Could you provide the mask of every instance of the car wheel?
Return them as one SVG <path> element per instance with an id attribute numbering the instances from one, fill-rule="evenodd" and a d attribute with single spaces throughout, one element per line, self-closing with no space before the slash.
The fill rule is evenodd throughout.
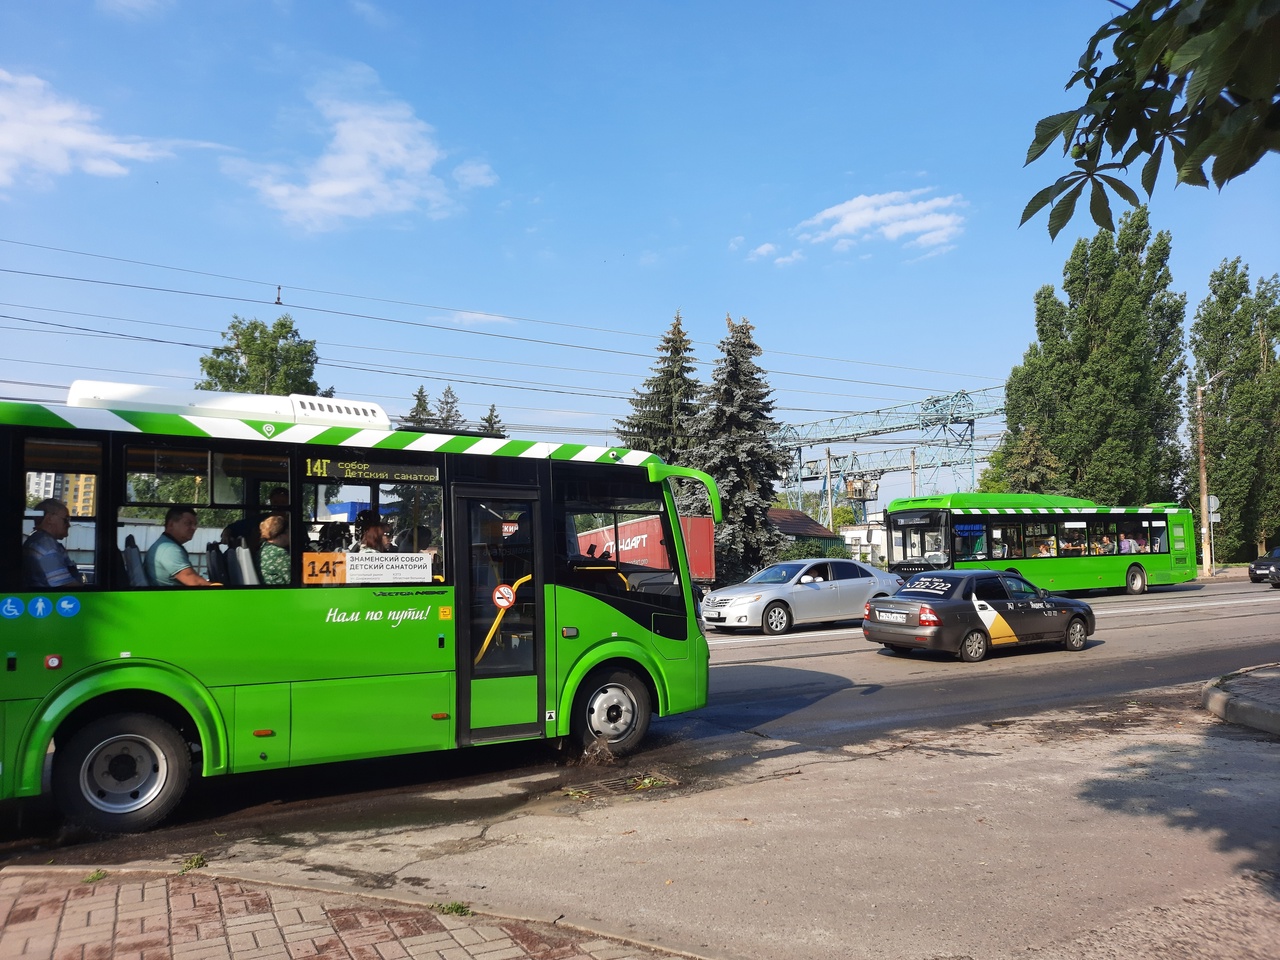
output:
<path id="1" fill-rule="evenodd" d="M 586 749 L 601 740 L 615 756 L 624 756 L 634 751 L 647 733 L 652 709 L 648 687 L 634 672 L 624 669 L 600 669 L 587 676 L 577 692 L 571 724 L 571 732 L 576 742 Z"/>
<path id="2" fill-rule="evenodd" d="M 980 662 L 986 657 L 989 650 L 989 641 L 986 634 L 980 630 L 974 630 L 967 634 L 961 643 L 958 652 L 959 657 L 962 661 L 970 663 Z"/>
<path id="3" fill-rule="evenodd" d="M 1073 618 L 1068 627 L 1063 642 L 1064 648 L 1069 651 L 1077 652 L 1085 650 L 1087 639 L 1087 631 L 1084 621 L 1078 618 Z"/>
<path id="4" fill-rule="evenodd" d="M 1280 581 L 1272 581 L 1271 584 L 1270 584 L 1272 588 L 1280 588 Z"/>
<path id="5" fill-rule="evenodd" d="M 1147 588 L 1147 576 L 1144 568 L 1138 565 L 1134 565 L 1129 568 L 1126 577 L 1126 592 L 1130 595 L 1139 595 L 1145 593 Z"/>
<path id="6" fill-rule="evenodd" d="M 137 713 L 106 716 L 88 723 L 54 751 L 52 790 L 57 805 L 68 821 L 99 833 L 113 834 L 145 831 L 165 819 L 176 807 L 187 789 L 191 771 L 191 753 L 187 743 L 171 724 L 153 715 Z"/>
<path id="7" fill-rule="evenodd" d="M 884 644 L 885 648 L 894 655 L 901 656 L 909 656 L 912 652 L 912 648 L 900 645 L 890 644 Z"/>
<path id="8" fill-rule="evenodd" d="M 771 635 L 779 635 L 784 634 L 792 627 L 792 615 L 785 604 L 775 600 L 765 608 L 762 617 L 762 628 L 764 633 Z"/>

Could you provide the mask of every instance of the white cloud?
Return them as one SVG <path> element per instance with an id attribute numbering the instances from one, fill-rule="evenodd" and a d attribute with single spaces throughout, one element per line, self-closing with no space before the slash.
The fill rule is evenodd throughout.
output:
<path id="1" fill-rule="evenodd" d="M 935 248 L 947 245 L 962 232 L 965 217 L 957 211 L 967 205 L 962 196 L 926 197 L 934 188 L 920 188 L 874 195 L 861 195 L 826 209 L 800 224 L 798 228 L 800 239 L 816 244 L 832 242 L 835 252 L 846 252 L 853 243 L 876 235 L 889 241 L 902 241 L 908 247 Z"/>
<path id="2" fill-rule="evenodd" d="M 166 9 L 173 5 L 173 0 L 97 0 L 96 7 L 106 15 L 130 19 L 141 19 Z"/>
<path id="3" fill-rule="evenodd" d="M 366 0 L 350 0 L 350 7 L 355 14 L 363 19 L 371 26 L 380 28 L 389 25 L 388 18 L 380 7 Z"/>
<path id="4" fill-rule="evenodd" d="M 777 253 L 779 249 L 775 244 L 769 243 L 765 243 L 755 248 L 749 252 L 747 260 L 756 260 L 770 257 Z"/>
<path id="5" fill-rule="evenodd" d="M 779 257 L 774 260 L 775 265 L 784 266 L 804 260 L 805 256 L 802 250 L 798 249 L 787 255 Z"/>
<path id="6" fill-rule="evenodd" d="M 20 179 L 44 184 L 52 177 L 66 175 L 77 170 L 95 176 L 125 176 L 129 171 L 127 161 L 145 162 L 171 156 L 170 144 L 133 137 L 121 137 L 104 131 L 97 125 L 98 115 L 88 107 L 57 95 L 46 82 L 37 77 L 14 75 L 0 68 L 0 188 L 11 186 Z"/>
<path id="7" fill-rule="evenodd" d="M 736 252 L 745 242 L 745 236 L 739 235 L 732 238 L 729 242 L 728 249 L 732 252 Z"/>
<path id="8" fill-rule="evenodd" d="M 380 90 L 370 90 L 377 79 L 367 67 L 356 67 L 333 79 L 311 98 L 330 136 L 321 156 L 295 168 L 228 160 L 224 170 L 247 181 L 269 205 L 279 210 L 287 220 L 314 230 L 330 229 L 347 219 L 361 219 L 425 209 L 429 216 L 441 219 L 455 210 L 457 202 L 444 181 L 431 170 L 447 156 L 430 125 L 417 117 L 409 104 L 383 96 Z M 498 181 L 491 167 L 479 161 L 465 161 L 454 168 L 453 177 L 461 189 L 489 186 Z"/>
<path id="9" fill-rule="evenodd" d="M 463 190 L 491 186 L 499 182 L 496 174 L 488 164 L 480 161 L 469 160 L 458 165 L 452 173 L 455 181 Z"/>

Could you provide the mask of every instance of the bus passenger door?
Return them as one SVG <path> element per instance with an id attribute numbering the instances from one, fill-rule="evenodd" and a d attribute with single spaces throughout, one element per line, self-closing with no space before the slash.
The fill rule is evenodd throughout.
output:
<path id="1" fill-rule="evenodd" d="M 457 587 L 459 743 L 479 743 L 541 736 L 546 656 L 542 595 L 545 579 L 541 566 L 536 493 L 515 488 L 482 488 L 472 486 L 455 488 L 454 503 L 455 533 L 452 541 Z"/>

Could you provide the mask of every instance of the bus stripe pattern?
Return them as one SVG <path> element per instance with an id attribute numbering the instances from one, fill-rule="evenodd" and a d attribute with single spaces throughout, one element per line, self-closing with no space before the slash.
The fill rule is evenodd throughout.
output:
<path id="1" fill-rule="evenodd" d="M 163 413 L 59 406 L 55 409 L 42 404 L 0 401 L 0 418 L 5 422 L 55 428 L 165 434 L 196 438 L 283 441 L 305 444 L 448 453 L 467 453 L 483 455 L 639 465 L 662 462 L 655 454 L 616 447 L 485 437 L 383 430 Z"/>

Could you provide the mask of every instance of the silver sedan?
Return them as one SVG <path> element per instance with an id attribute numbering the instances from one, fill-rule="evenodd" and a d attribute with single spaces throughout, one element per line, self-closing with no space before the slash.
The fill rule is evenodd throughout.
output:
<path id="1" fill-rule="evenodd" d="M 784 634 L 795 624 L 862 618 L 865 603 L 871 598 L 891 595 L 903 584 L 901 577 L 852 560 L 812 558 L 775 563 L 758 572 L 743 583 L 716 589 L 703 598 L 701 606 L 703 623 L 712 628 L 757 628 L 768 634 Z"/>

